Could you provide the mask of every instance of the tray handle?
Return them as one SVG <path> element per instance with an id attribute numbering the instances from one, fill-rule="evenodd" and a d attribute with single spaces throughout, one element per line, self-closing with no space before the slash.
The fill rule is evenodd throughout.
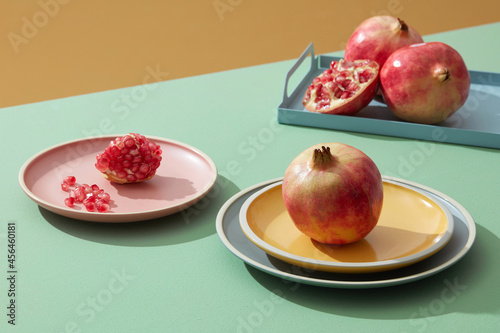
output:
<path id="1" fill-rule="evenodd" d="M 314 48 L 313 43 L 310 43 L 307 47 L 303 52 L 296 62 L 288 72 L 286 76 L 284 88 L 283 99 L 282 105 L 288 102 L 290 98 L 288 94 L 288 84 L 290 79 L 295 72 L 302 64 L 306 58 L 307 56 L 311 55 L 311 63 L 310 68 L 308 73 L 311 73 L 315 68 L 315 61 Z"/>

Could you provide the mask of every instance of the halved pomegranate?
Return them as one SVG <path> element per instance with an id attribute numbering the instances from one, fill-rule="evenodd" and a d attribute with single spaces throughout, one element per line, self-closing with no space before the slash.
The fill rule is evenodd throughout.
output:
<path id="1" fill-rule="evenodd" d="M 350 62 L 341 59 L 338 61 L 332 61 L 329 68 L 313 80 L 311 85 L 308 88 L 303 99 L 303 104 L 306 109 L 312 112 L 316 112 L 328 114 L 349 115 L 353 115 L 368 105 L 373 98 L 377 90 L 378 86 L 379 67 L 378 63 L 372 60 L 357 60 Z"/>
<path id="2" fill-rule="evenodd" d="M 162 158 L 161 156 L 162 152 L 160 146 L 150 141 L 143 135 L 131 133 L 111 141 L 106 149 L 103 153 L 96 156 L 97 161 L 95 165 L 98 170 L 102 172 L 104 177 L 110 181 L 122 184 L 127 183 L 135 183 L 145 181 L 150 179 L 154 176 Z"/>

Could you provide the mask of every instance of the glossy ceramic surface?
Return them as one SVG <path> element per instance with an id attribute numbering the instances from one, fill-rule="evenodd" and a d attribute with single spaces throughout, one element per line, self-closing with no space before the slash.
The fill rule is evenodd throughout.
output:
<path id="1" fill-rule="evenodd" d="M 384 202 L 382 212 L 377 225 L 367 237 L 354 243 L 343 245 L 331 245 L 318 243 L 302 233 L 296 228 L 287 212 L 282 199 L 282 189 L 281 182 L 271 185 L 254 194 L 244 203 L 240 212 L 240 221 L 242 229 L 249 239 L 266 252 L 284 261 L 310 269 L 344 273 L 366 273 L 394 269 L 417 262 L 433 254 L 444 246 L 453 234 L 453 220 L 450 213 L 443 205 L 415 190 L 386 180 L 384 184 Z"/>
<path id="2" fill-rule="evenodd" d="M 268 254 L 248 239 L 241 229 L 239 219 L 240 211 L 245 201 L 254 194 L 269 185 L 280 181 L 282 179 L 275 179 L 260 183 L 241 191 L 228 200 L 219 211 L 216 224 L 219 237 L 225 246 L 235 255 L 249 265 L 260 270 L 284 280 L 323 287 L 340 288 L 374 288 L 390 286 L 412 282 L 431 276 L 448 268 L 456 263 L 466 255 L 474 243 L 476 232 L 474 220 L 466 209 L 451 197 L 423 185 L 392 177 L 385 177 L 386 180 L 418 190 L 444 205 L 451 213 L 454 224 L 454 232 L 448 243 L 437 253 L 412 265 L 388 271 L 361 274 L 349 273 L 335 273 L 315 270 L 294 265 L 278 259 Z"/>
<path id="3" fill-rule="evenodd" d="M 200 200 L 213 186 L 217 178 L 217 170 L 215 164 L 207 155 L 195 148 L 179 142 L 158 137 L 146 136 L 152 141 L 160 145 L 162 150 L 162 162 L 155 175 L 151 180 L 140 183 L 122 185 L 110 182 L 104 179 L 94 165 L 96 161 L 96 154 L 103 152 L 111 140 L 122 135 L 112 135 L 98 138 L 88 138 L 67 142 L 47 149 L 31 157 L 22 167 L 19 174 L 19 182 L 24 192 L 39 205 L 48 210 L 67 217 L 96 222 L 133 222 L 166 216 L 186 208 Z M 63 178 L 70 175 L 75 176 L 78 183 L 96 184 L 110 194 L 112 201 L 108 213 L 87 212 L 81 204 L 72 208 L 66 207 L 63 201 L 69 194 L 61 190 L 60 184 Z"/>

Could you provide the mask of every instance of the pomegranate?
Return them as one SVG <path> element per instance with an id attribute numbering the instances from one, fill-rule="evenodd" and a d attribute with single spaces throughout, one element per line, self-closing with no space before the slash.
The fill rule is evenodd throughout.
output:
<path id="1" fill-rule="evenodd" d="M 85 184 L 80 185 L 76 184 L 76 178 L 73 176 L 68 176 L 62 181 L 61 185 L 62 191 L 69 192 L 69 196 L 64 201 L 65 205 L 69 207 L 74 207 L 75 203 L 82 203 L 88 212 L 92 212 L 96 210 L 101 213 L 109 212 L 109 203 L 111 199 L 109 194 L 107 193 L 96 184 L 91 185 Z"/>
<path id="2" fill-rule="evenodd" d="M 301 232 L 318 242 L 328 244 L 345 244 L 357 241 L 367 236 L 376 225 L 381 214 L 383 199 L 383 186 L 381 174 L 373 161 L 361 151 L 348 145 L 340 143 L 316 144 L 305 150 L 294 159 L 286 170 L 282 187 L 282 194 L 285 206 L 294 224 Z"/>
<path id="3" fill-rule="evenodd" d="M 303 104 L 306 109 L 310 111 L 328 114 L 351 115 L 356 113 L 369 104 L 378 88 L 379 67 L 376 62 L 369 60 L 357 60 L 352 62 L 348 62 L 341 59 L 338 61 L 332 61 L 329 68 L 313 80 L 307 89 L 303 100 Z"/>
<path id="4" fill-rule="evenodd" d="M 382 69 L 380 77 L 381 87 L 385 102 L 394 115 L 403 120 L 425 124 L 435 124 L 445 120 L 464 105 L 469 94 L 470 86 L 470 78 L 468 70 L 460 54 L 454 49 L 448 45 L 440 42 L 428 42 L 409 46 L 398 50 L 391 55 Z"/>
<path id="5" fill-rule="evenodd" d="M 356 29 L 349 39 L 346 45 L 344 58 L 349 61 L 353 61 L 357 59 L 370 59 L 376 61 L 379 65 L 381 69 L 386 60 L 393 52 L 402 47 L 413 44 L 423 42 L 421 35 L 414 29 L 402 20 L 391 16 L 374 16 L 363 21 Z"/>
<path id="6" fill-rule="evenodd" d="M 110 181 L 122 184 L 127 183 L 135 183 L 145 181 L 150 179 L 154 176 L 162 158 L 161 156 L 162 152 L 160 146 L 150 141 L 143 135 L 131 133 L 111 141 L 103 153 L 96 156 L 97 161 L 95 165 L 98 170 L 102 172 L 104 177 Z"/>

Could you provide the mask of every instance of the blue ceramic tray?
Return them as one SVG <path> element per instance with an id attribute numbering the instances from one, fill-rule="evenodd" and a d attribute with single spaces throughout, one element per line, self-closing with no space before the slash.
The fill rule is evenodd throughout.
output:
<path id="1" fill-rule="evenodd" d="M 309 112 L 303 107 L 302 99 L 308 86 L 314 78 L 328 68 L 332 60 L 338 60 L 339 57 L 320 55 L 315 57 L 313 44 L 310 44 L 287 74 L 285 84 L 283 99 L 278 108 L 278 122 L 282 124 L 296 125 L 365 133 L 440 142 L 500 149 L 500 73 L 470 71 L 471 81 L 470 93 L 466 104 L 446 121 L 435 125 L 427 125 L 411 123 L 399 120 L 389 111 L 385 104 L 374 100 L 365 108 L 353 116 L 332 115 Z M 302 68 L 308 58 L 310 59 L 310 66 L 307 72 L 290 94 L 288 92 L 291 79 L 298 68 Z"/>

